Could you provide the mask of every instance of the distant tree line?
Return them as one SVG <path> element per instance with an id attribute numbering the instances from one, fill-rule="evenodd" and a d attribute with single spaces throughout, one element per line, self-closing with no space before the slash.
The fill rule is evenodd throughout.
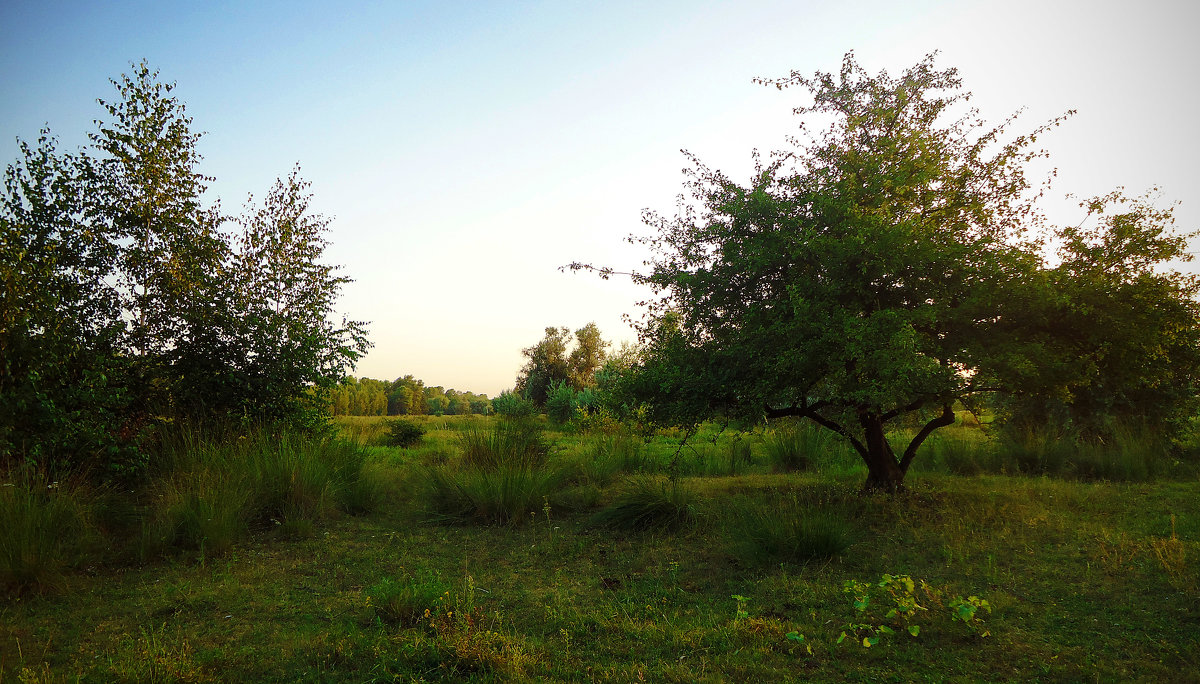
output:
<path id="1" fill-rule="evenodd" d="M 348 377 L 327 393 L 328 409 L 334 415 L 365 416 L 428 415 L 489 415 L 492 411 L 492 404 L 487 395 L 444 388 L 440 386 L 426 387 L 422 380 L 407 375 L 390 382 L 377 379 Z"/>

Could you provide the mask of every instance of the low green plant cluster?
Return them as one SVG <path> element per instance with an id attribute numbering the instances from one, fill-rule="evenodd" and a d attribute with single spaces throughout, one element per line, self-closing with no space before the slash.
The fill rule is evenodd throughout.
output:
<path id="1" fill-rule="evenodd" d="M 360 447 L 340 440 L 317 437 L 294 431 L 257 430 L 240 436 L 181 428 L 161 434 L 160 456 L 136 490 L 94 486 L 82 474 L 57 481 L 32 466 L 13 468 L 0 479 L 0 583 L 10 590 L 42 590 L 60 586 L 70 569 L 85 563 L 119 560 L 123 554 L 143 558 L 178 550 L 196 550 L 203 556 L 222 555 L 254 528 L 276 528 L 290 537 L 311 535 L 316 522 L 337 512 L 362 513 L 377 509 L 386 493 L 381 479 L 367 463 L 367 455 Z"/>
<path id="2" fill-rule="evenodd" d="M 528 420 L 499 420 L 489 428 L 470 428 L 460 433 L 461 458 L 426 470 L 426 498 L 430 511 L 447 519 L 463 521 L 475 520 L 491 524 L 520 524 L 534 515 L 550 497 L 557 495 L 569 472 L 563 467 L 547 463 L 550 447 L 539 424 Z"/>
<path id="3" fill-rule="evenodd" d="M 804 506 L 795 496 L 763 502 L 743 499 L 729 502 L 726 513 L 728 534 L 735 557 L 745 563 L 758 566 L 783 562 L 799 563 L 841 555 L 852 543 L 851 527 L 848 522 L 815 506 Z"/>
<path id="4" fill-rule="evenodd" d="M 921 635 L 921 616 L 930 612 L 921 602 L 950 609 L 947 616 L 951 621 L 963 624 L 969 633 L 981 637 L 991 636 L 984 624 L 983 611 L 990 614 L 992 609 L 988 601 L 973 595 L 966 598 L 957 595 L 946 604 L 942 593 L 923 580 L 914 580 L 910 575 L 894 575 L 885 573 L 878 582 L 844 581 L 843 590 L 852 601 L 856 616 L 855 620 L 845 625 L 835 643 L 840 644 L 848 638 L 866 648 L 878 645 L 885 637 L 892 637 L 898 632 L 907 632 L 913 639 Z"/>
<path id="5" fill-rule="evenodd" d="M 518 393 L 508 390 L 504 390 L 492 402 L 492 408 L 497 415 L 509 418 L 525 418 L 537 414 L 537 407 L 535 403 Z"/>
<path id="6" fill-rule="evenodd" d="M 613 500 L 605 507 L 593 515 L 590 522 L 593 526 L 632 531 L 642 531 L 654 529 L 679 529 L 692 523 L 696 516 L 696 493 L 677 479 L 651 476 L 633 476 L 622 482 Z"/>
<path id="7" fill-rule="evenodd" d="M 411 421 L 400 419 L 394 419 L 387 422 L 388 430 L 382 441 L 383 446 L 406 448 L 414 447 L 420 444 L 425 434 L 425 428 Z"/>

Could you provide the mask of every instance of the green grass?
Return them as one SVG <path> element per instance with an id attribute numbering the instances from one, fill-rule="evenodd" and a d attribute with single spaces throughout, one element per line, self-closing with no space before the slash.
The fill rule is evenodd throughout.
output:
<path id="1" fill-rule="evenodd" d="M 0 477 L 0 591 L 14 592 L 27 590 L 46 591 L 64 587 L 69 570 L 97 549 L 101 540 L 95 524 L 99 498 L 92 488 L 80 481 L 53 481 L 34 469 L 20 467 Z"/>
<path id="2" fill-rule="evenodd" d="M 592 516 L 590 522 L 592 526 L 628 531 L 665 530 L 678 529 L 691 523 L 696 518 L 695 494 L 688 485 L 662 477 L 646 476 L 634 476 L 622 482 L 612 502 Z"/>
<path id="3" fill-rule="evenodd" d="M 374 448 L 361 469 L 388 493 L 372 516 L 327 515 L 314 519 L 308 535 L 285 534 L 277 525 L 250 525 L 220 557 L 207 554 L 139 562 L 126 558 L 64 565 L 62 587 L 43 595 L 13 594 L 0 605 L 0 681 L 467 681 L 1199 681 L 1200 623 L 1200 483 L 1194 478 L 1119 482 L 1008 474 L 952 475 L 930 451 L 928 468 L 910 473 L 908 492 L 894 496 L 860 494 L 861 475 L 839 466 L 773 474 L 760 439 L 749 437 L 753 459 L 734 476 L 707 473 L 680 477 L 695 522 L 649 535 L 590 526 L 593 514 L 620 499 L 631 481 L 625 471 L 556 490 L 599 493 L 592 502 L 569 507 L 554 496 L 536 500 L 521 525 L 430 524 L 422 487 L 421 448 Z M 555 447 L 542 468 L 575 472 L 602 450 L 595 436 L 547 432 Z M 911 576 L 920 611 L 888 618 L 895 583 L 880 588 L 884 576 Z M 849 547 L 822 554 L 798 521 L 819 519 L 824 530 L 842 529 Z M 460 425 L 449 419 L 427 433 L 427 442 L 447 448 L 447 464 L 461 460 Z M 674 450 L 669 438 L 657 437 L 636 449 L 643 463 L 665 468 Z M 955 599 L 986 599 L 993 612 L 980 611 L 974 626 L 953 618 Z M 858 611 L 846 582 L 870 585 L 871 605 Z M 661 499 L 668 480 L 647 479 L 648 500 Z M 97 530 L 105 517 L 96 502 L 90 510 Z M 868 649 L 858 635 L 883 635 Z M 844 630 L 857 637 L 836 643 Z"/>

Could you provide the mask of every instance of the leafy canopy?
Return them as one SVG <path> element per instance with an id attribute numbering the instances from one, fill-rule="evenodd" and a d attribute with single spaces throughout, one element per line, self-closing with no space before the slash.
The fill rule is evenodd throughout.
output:
<path id="1" fill-rule="evenodd" d="M 1052 289 L 1061 279 L 1042 262 L 1044 221 L 1035 206 L 1043 188 L 1032 187 L 1025 174 L 1026 163 L 1046 153 L 1034 146 L 1038 137 L 1064 120 L 1062 116 L 1019 136 L 1010 132 L 1015 116 L 989 127 L 967 103 L 955 69 L 936 69 L 932 54 L 898 76 L 868 74 L 849 53 L 838 72 L 759 80 L 767 86 L 807 89 L 813 102 L 794 111 L 805 119 L 788 149 L 755 159 L 755 172 L 748 184 L 740 184 L 689 155 L 687 194 L 673 218 L 648 211 L 643 218 L 653 233 L 633 240 L 650 248 L 649 271 L 627 275 L 655 291 L 640 330 L 646 350 L 628 384 L 649 402 L 658 421 L 678 424 L 724 414 L 748 417 L 803 416 L 845 437 L 867 462 L 869 487 L 897 488 L 925 437 L 954 420 L 953 402 L 980 392 L 1000 389 L 1045 391 L 1020 384 L 1040 376 L 1043 349 L 1059 345 L 1059 330 L 1033 334 L 1062 299 Z M 918 432 L 900 452 L 894 452 L 885 435 L 886 424 L 906 416 L 917 419 Z M 1156 263 L 1171 251 L 1140 250 L 1144 263 Z M 1054 379 L 1061 386 L 1078 378 L 1066 369 Z M 609 278 L 614 270 L 573 263 Z"/>

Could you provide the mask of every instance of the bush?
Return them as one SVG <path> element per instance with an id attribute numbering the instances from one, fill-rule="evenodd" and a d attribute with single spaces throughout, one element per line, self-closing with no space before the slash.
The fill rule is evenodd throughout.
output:
<path id="1" fill-rule="evenodd" d="M 420 444 L 425 434 L 425 429 L 421 426 L 408 420 L 398 419 L 388 421 L 388 431 L 381 442 L 383 446 L 406 448 L 414 447 Z"/>
<path id="2" fill-rule="evenodd" d="M 537 411 L 536 405 L 530 400 L 510 390 L 505 390 L 492 400 L 492 407 L 497 415 L 510 418 L 523 418 L 535 415 Z"/>
<path id="3" fill-rule="evenodd" d="M 796 562 L 833 557 L 845 551 L 851 545 L 850 526 L 839 518 L 821 511 L 801 506 L 796 498 L 769 506 L 754 505 L 743 498 L 731 507 L 726 522 L 731 545 L 735 556 L 747 564 L 758 565 L 783 561 Z"/>
<path id="4" fill-rule="evenodd" d="M 546 400 L 546 411 L 549 418 L 560 424 L 569 422 L 576 416 L 577 410 L 576 392 L 566 381 L 561 381 L 549 389 Z"/>
<path id="5" fill-rule="evenodd" d="M 641 476 L 632 478 L 626 482 L 611 504 L 595 514 L 589 522 L 594 526 L 627 530 L 676 529 L 687 525 L 695 519 L 694 494 L 676 480 Z"/>

